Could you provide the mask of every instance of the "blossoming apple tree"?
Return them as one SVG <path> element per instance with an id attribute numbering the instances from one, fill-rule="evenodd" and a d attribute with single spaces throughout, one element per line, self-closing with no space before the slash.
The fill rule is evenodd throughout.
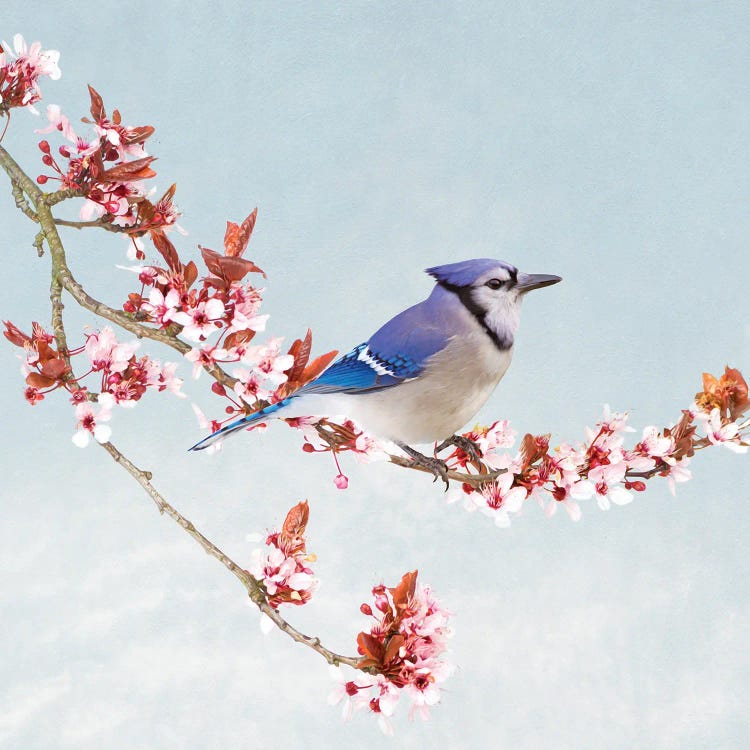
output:
<path id="1" fill-rule="evenodd" d="M 403 696 L 413 712 L 426 718 L 452 668 L 443 658 L 450 633 L 449 614 L 413 570 L 391 587 L 379 584 L 372 589 L 373 602 L 359 607 L 371 624 L 356 637 L 356 656 L 339 655 L 294 627 L 280 613 L 282 607 L 307 605 L 318 586 L 304 537 L 310 515 L 307 500 L 291 508 L 279 530 L 271 530 L 246 566 L 234 561 L 183 516 L 153 485 L 151 472 L 140 469 L 114 445 L 109 423 L 113 412 L 134 406 L 150 392 L 182 397 L 180 365 L 138 354 L 141 338 L 159 343 L 197 379 L 204 372 L 218 401 L 213 419 L 196 410 L 201 426 L 214 431 L 227 422 L 281 400 L 322 372 L 336 355 L 333 351 L 313 358 L 310 330 L 286 348 L 281 337 L 261 337 L 269 317 L 261 313 L 262 295 L 255 281 L 264 271 L 245 256 L 258 213 L 254 211 L 240 223 L 228 222 L 221 252 L 200 246 L 200 258 L 185 260 L 171 238 L 179 231 L 174 185 L 155 199 L 147 182 L 155 175 L 146 146 L 154 128 L 126 125 L 118 109 L 108 112 L 101 95 L 89 85 L 90 112 L 76 128 L 58 105 L 47 106 L 47 126 L 38 129 L 41 166 L 21 167 L 1 144 L 15 110 L 32 110 L 41 99 L 40 78 L 59 79 L 59 53 L 17 36 L 0 51 L 0 164 L 8 177 L 15 204 L 37 228 L 33 244 L 40 256 L 49 255 L 51 309 L 48 322 L 5 322 L 5 338 L 20 350 L 26 402 L 37 407 L 47 398 L 66 398 L 72 406 L 71 437 L 76 446 L 99 445 L 143 487 L 161 512 L 167 514 L 239 580 L 267 623 L 320 654 L 334 667 L 336 685 L 329 700 L 342 703 L 345 717 L 361 707 L 370 710 L 386 733 L 392 732 L 389 719 Z M 704 373 L 701 389 L 671 427 L 646 426 L 639 437 L 627 444 L 628 414 L 608 412 L 579 439 L 550 448 L 550 436 L 526 434 L 520 440 L 505 420 L 464 433 L 466 450 L 452 447 L 442 454 L 451 488 L 447 498 L 484 513 L 502 528 L 526 505 L 534 502 L 549 516 L 562 506 L 574 521 L 580 517 L 582 500 L 595 498 L 601 510 L 631 502 L 655 478 L 665 479 L 674 493 L 675 484 L 690 479 L 689 461 L 696 451 L 715 446 L 746 454 L 750 429 L 748 387 L 740 371 L 729 367 L 718 378 Z M 117 233 L 127 238 L 133 285 L 127 299 L 102 301 L 75 279 L 58 229 L 61 225 Z M 349 452 L 364 460 L 386 460 L 408 469 L 423 470 L 391 444 L 370 437 L 351 422 L 312 418 L 285 419 L 300 435 L 305 453 L 331 453 L 336 466 L 335 485 L 343 490 L 349 484 L 338 457 Z M 64 295 L 102 321 L 94 330 L 71 332 L 63 318 Z M 78 221 L 56 217 L 56 205 L 69 201 L 81 204 Z M 341 665 L 355 671 L 344 676 Z"/>

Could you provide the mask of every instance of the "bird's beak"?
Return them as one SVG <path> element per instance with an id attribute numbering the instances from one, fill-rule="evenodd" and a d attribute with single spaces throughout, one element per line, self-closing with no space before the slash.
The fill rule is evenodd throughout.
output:
<path id="1" fill-rule="evenodd" d="M 518 273 L 515 288 L 522 294 L 532 290 L 552 285 L 562 281 L 561 277 L 554 275 Z"/>

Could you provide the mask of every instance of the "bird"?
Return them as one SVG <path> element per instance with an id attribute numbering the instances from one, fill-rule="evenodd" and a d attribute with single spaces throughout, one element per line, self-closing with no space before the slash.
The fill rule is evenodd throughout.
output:
<path id="1" fill-rule="evenodd" d="M 284 399 L 226 425 L 192 447 L 191 451 L 200 451 L 256 423 L 274 418 L 346 416 L 371 435 L 394 442 L 416 463 L 448 483 L 446 465 L 442 460 L 419 453 L 412 445 L 442 441 L 437 451 L 454 444 L 470 451 L 465 438 L 455 433 L 474 417 L 493 392 L 511 364 L 523 297 L 530 291 L 561 282 L 559 275 L 523 273 L 510 263 L 497 259 L 477 258 L 424 269 L 436 282 L 428 298 L 394 316 L 368 339 L 338 359 L 320 375 Z"/>

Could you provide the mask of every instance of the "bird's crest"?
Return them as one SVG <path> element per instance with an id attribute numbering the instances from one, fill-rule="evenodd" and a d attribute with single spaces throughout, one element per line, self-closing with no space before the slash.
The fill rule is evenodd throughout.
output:
<path id="1" fill-rule="evenodd" d="M 516 270 L 514 266 L 501 260 L 482 258 L 474 259 L 429 268 L 425 271 L 440 283 L 459 287 L 470 286 L 478 278 L 496 268 L 504 268 L 512 272 Z"/>

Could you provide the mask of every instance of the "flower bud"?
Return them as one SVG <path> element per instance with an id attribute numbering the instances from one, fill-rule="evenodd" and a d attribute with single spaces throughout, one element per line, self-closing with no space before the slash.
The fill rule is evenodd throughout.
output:
<path id="1" fill-rule="evenodd" d="M 44 175 L 39 175 L 36 179 L 37 183 L 42 185 L 47 183 L 48 179 L 48 177 Z"/>
<path id="2" fill-rule="evenodd" d="M 347 489 L 348 485 L 348 478 L 344 475 L 339 473 L 334 479 L 334 483 L 337 488 L 342 490 Z"/>
<path id="3" fill-rule="evenodd" d="M 45 140 L 43 140 L 38 143 L 40 149 L 43 153 L 48 154 L 50 153 L 50 147 L 49 143 Z"/>

